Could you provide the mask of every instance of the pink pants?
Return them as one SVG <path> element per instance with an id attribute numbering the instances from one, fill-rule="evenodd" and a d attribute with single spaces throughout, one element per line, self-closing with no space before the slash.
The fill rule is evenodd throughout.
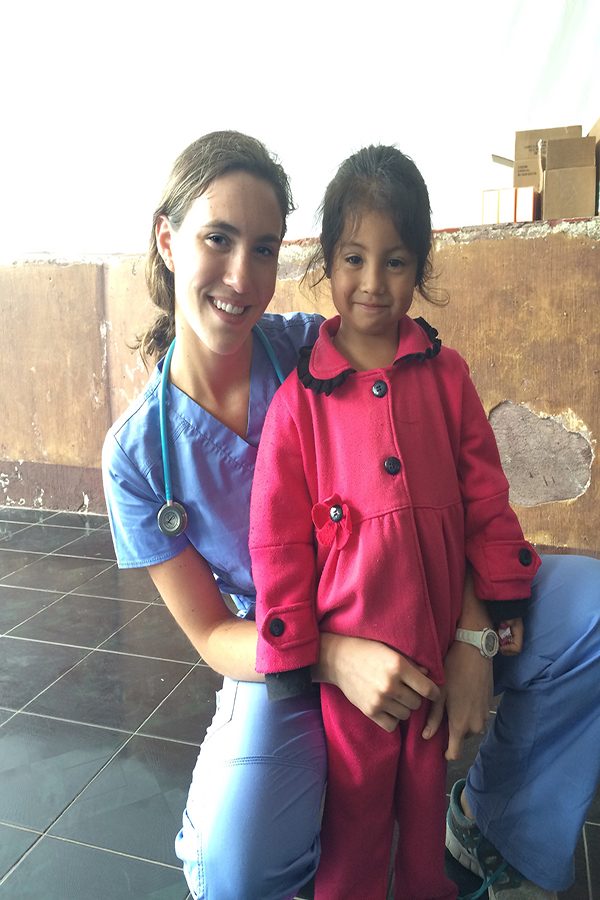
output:
<path id="1" fill-rule="evenodd" d="M 444 852 L 446 797 L 445 793 L 447 728 L 443 726 L 433 739 L 425 741 L 421 736 L 429 708 L 427 701 L 391 734 L 384 731 L 353 706 L 335 686 L 321 685 L 321 703 L 327 741 L 328 781 L 321 836 L 322 852 L 315 883 L 315 900 L 385 900 L 391 867 L 395 867 L 394 900 L 455 900 L 457 888 L 444 874 Z M 399 837 L 395 863 L 391 861 L 394 821 L 398 821 Z"/>

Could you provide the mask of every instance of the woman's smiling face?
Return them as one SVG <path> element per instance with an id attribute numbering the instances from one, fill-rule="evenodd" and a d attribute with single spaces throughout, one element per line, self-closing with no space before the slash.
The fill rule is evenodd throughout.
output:
<path id="1" fill-rule="evenodd" d="M 165 262 L 174 274 L 175 292 L 175 319 L 178 342 L 200 341 L 209 350 L 220 355 L 235 354 L 246 342 L 253 327 L 265 311 L 275 291 L 278 255 L 283 227 L 282 213 L 274 191 L 267 181 L 243 171 L 234 171 L 215 180 L 191 205 L 179 229 L 174 230 L 165 216 L 157 223 L 157 242 Z"/>

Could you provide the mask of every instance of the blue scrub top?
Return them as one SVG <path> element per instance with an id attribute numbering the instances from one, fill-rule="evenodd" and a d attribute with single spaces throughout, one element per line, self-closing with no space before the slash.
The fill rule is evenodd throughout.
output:
<path id="1" fill-rule="evenodd" d="M 255 335 L 251 368 L 247 440 L 242 439 L 172 384 L 168 385 L 167 410 L 169 450 L 174 499 L 183 503 L 189 516 L 186 532 L 176 537 L 164 536 L 158 528 L 157 513 L 165 501 L 163 467 L 160 447 L 159 400 L 162 361 L 157 365 L 143 393 L 114 424 L 106 436 L 102 456 L 103 480 L 110 524 L 119 567 L 125 568 L 149 566 L 176 557 L 190 542 L 208 562 L 222 592 L 231 594 L 242 616 L 253 611 L 255 597 L 248 546 L 250 492 L 258 445 L 267 409 L 280 382 L 261 341 Z M 322 317 L 296 312 L 288 315 L 265 314 L 259 323 L 269 340 L 285 376 L 295 367 L 299 348 L 315 342 Z"/>

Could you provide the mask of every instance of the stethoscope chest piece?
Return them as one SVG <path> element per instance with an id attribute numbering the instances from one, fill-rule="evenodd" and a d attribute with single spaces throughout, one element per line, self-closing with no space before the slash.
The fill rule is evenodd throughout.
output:
<path id="1" fill-rule="evenodd" d="M 160 509 L 157 515 L 158 526 L 160 530 L 164 535 L 173 537 L 181 534 L 187 528 L 187 514 L 182 504 L 176 501 L 172 501 L 164 504 Z"/>

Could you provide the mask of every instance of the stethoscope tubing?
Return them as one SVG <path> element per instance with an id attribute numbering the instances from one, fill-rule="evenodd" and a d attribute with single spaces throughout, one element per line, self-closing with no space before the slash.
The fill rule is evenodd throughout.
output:
<path id="1" fill-rule="evenodd" d="M 165 503 L 158 512 L 158 521 L 161 532 L 168 535 L 175 536 L 183 531 L 187 522 L 187 518 L 183 504 L 173 501 L 169 450 L 168 443 L 168 427 L 166 409 L 170 365 L 177 338 L 173 338 L 164 359 L 161 377 L 159 396 L 159 419 L 161 454 L 162 458 L 165 499 Z M 257 323 L 252 329 L 262 344 L 281 384 L 285 378 L 273 348 L 267 336 L 261 327 Z M 171 512 L 182 519 L 180 525 L 172 530 L 168 530 L 163 527 L 165 508 L 171 508 Z"/>
<path id="2" fill-rule="evenodd" d="M 274 350 L 267 336 L 261 327 L 257 323 L 252 330 L 259 338 L 275 371 L 281 385 L 285 379 L 285 378 Z"/>
<path id="3" fill-rule="evenodd" d="M 163 469 L 165 496 L 166 503 L 170 505 L 173 499 L 172 494 L 172 486 L 170 464 L 170 456 L 168 446 L 168 442 L 166 412 L 166 405 L 168 386 L 168 377 L 170 369 L 171 359 L 175 348 L 176 338 L 174 338 L 169 347 L 164 360 L 161 376 L 159 403 L 159 421 L 161 450 Z"/>

